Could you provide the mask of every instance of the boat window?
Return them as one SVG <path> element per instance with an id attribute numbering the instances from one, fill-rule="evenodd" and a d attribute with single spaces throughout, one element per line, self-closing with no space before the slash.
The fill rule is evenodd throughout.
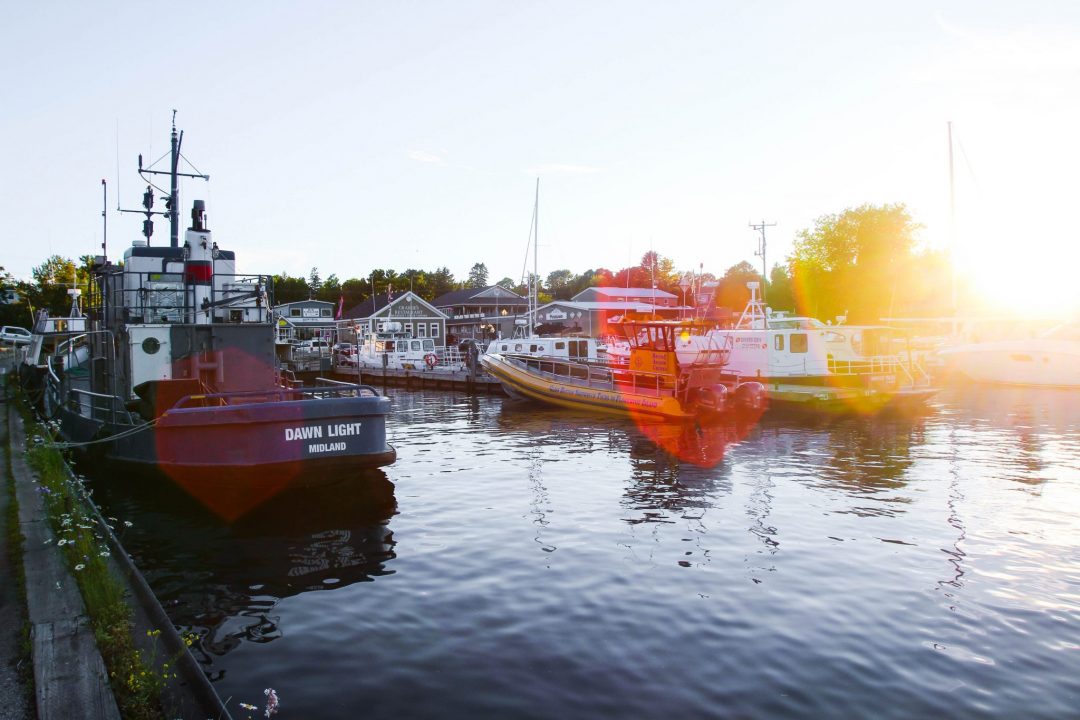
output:
<path id="1" fill-rule="evenodd" d="M 522 348 L 522 344 L 518 343 L 519 344 L 515 344 L 515 352 L 521 352 Z"/>
<path id="2" fill-rule="evenodd" d="M 535 354 L 538 350 L 538 346 L 536 344 L 532 344 L 531 346 L 530 344 L 530 352 Z"/>
<path id="3" fill-rule="evenodd" d="M 434 341 L 429 339 L 423 341 L 423 346 L 425 350 L 434 350 Z"/>
<path id="4" fill-rule="evenodd" d="M 420 340 L 415 340 L 411 342 L 411 350 L 416 351 L 420 351 L 422 348 L 422 344 Z"/>
<path id="5" fill-rule="evenodd" d="M 784 351 L 784 334 L 777 334 L 774 338 L 774 349 L 778 351 Z"/>
<path id="6" fill-rule="evenodd" d="M 565 342 L 556 342 L 555 345 L 555 349 L 558 350 L 562 350 L 566 348 L 566 346 Z"/>
<path id="7" fill-rule="evenodd" d="M 806 353 L 808 350 L 808 336 L 804 333 L 793 333 L 790 337 L 790 353 Z"/>

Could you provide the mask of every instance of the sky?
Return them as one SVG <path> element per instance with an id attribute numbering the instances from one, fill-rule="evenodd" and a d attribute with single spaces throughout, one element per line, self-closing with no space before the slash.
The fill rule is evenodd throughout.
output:
<path id="1" fill-rule="evenodd" d="M 0 118 L 0 211 L 3 215 L 0 265 L 20 279 L 53 253 L 72 258 L 100 251 L 103 178 L 108 181 L 108 252 L 115 258 L 140 235 L 141 218 L 114 210 L 139 207 L 143 186 L 135 170 L 140 152 L 148 163 L 166 153 L 172 109 L 184 134 L 183 155 L 212 180 L 182 182 L 182 219 L 196 198 L 204 199 L 217 243 L 236 252 L 240 271 L 363 278 L 375 268 L 449 269 L 462 281 L 474 263 L 486 263 L 491 281 L 522 278 L 539 177 L 539 273 L 625 267 L 652 249 L 683 270 L 703 269 L 719 274 L 744 259 L 760 266 L 752 223 L 767 221 L 767 264 L 783 261 L 798 234 L 818 218 L 864 204 L 904 203 L 918 224 L 923 246 L 952 251 L 960 270 L 991 296 L 1016 298 L 1016 283 L 1031 287 L 1029 302 L 1043 310 L 1080 305 L 1073 278 L 1080 263 L 1076 172 L 1080 158 L 1080 4 L 1040 2 L 486 2 L 184 3 L 172 10 L 128 3 L 20 3 L 6 9 L 0 33 L 0 71 L 6 91 Z M 954 136 L 955 232 L 951 230 L 948 125 Z M 168 243 L 167 222 L 157 219 L 153 244 Z"/>

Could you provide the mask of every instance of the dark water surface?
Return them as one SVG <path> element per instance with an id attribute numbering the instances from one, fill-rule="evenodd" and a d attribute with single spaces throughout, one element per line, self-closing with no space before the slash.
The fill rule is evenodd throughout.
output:
<path id="1" fill-rule="evenodd" d="M 1080 707 L 1080 392 L 982 389 L 945 392 L 923 418 L 813 421 L 768 417 L 755 427 L 667 435 L 623 421 L 452 393 L 391 391 L 396 409 L 388 426 L 400 460 L 389 468 L 314 491 L 279 497 L 229 526 L 183 496 L 98 482 L 96 495 L 108 513 L 133 522 L 123 539 L 176 623 L 202 635 L 198 655 L 237 717 L 239 701 L 262 705 L 264 688 L 276 688 L 283 718 L 876 717 L 1078 717 Z M 649 435 L 683 457 L 659 449 Z"/>

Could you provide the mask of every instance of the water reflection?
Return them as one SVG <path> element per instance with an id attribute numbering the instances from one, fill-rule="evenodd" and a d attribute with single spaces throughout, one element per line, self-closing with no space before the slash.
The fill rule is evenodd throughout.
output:
<path id="1" fill-rule="evenodd" d="M 925 418 L 874 417 L 846 417 L 829 419 L 765 418 L 756 436 L 761 452 L 784 477 L 791 477 L 820 489 L 837 490 L 859 502 L 847 510 L 837 510 L 858 515 L 890 515 L 902 512 L 912 498 L 901 492 L 910 480 L 909 471 L 913 465 L 912 448 L 925 441 Z"/>
<path id="2" fill-rule="evenodd" d="M 123 541 L 174 622 L 198 633 L 204 662 L 228 652 L 244 641 L 267 642 L 281 636 L 281 626 L 274 610 L 279 600 L 305 592 L 333 590 L 393 573 L 387 564 L 395 558 L 393 534 L 388 521 L 396 512 L 395 488 L 382 470 L 374 470 L 317 487 L 291 490 L 277 495 L 234 522 L 225 522 L 180 490 L 160 478 L 132 477 L 105 482 L 93 479 L 96 498 L 106 513 L 117 518 L 138 518 L 133 526 L 124 530 Z"/>

